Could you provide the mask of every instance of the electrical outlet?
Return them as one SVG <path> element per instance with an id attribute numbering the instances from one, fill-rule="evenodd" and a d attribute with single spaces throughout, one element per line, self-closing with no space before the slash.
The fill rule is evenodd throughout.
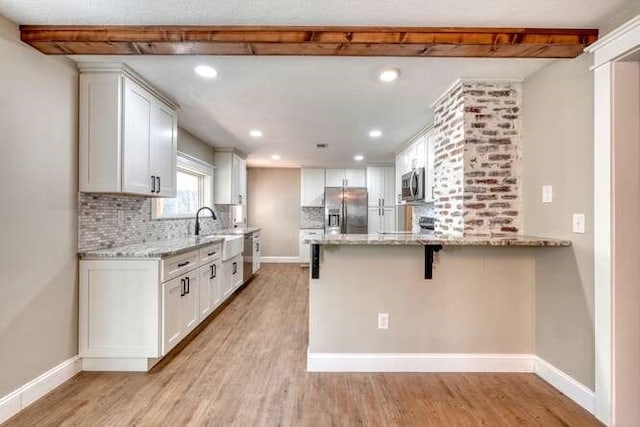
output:
<path id="1" fill-rule="evenodd" d="M 118 210 L 117 213 L 117 220 L 118 226 L 123 226 L 125 221 L 125 217 L 124 210 Z"/>
<path id="2" fill-rule="evenodd" d="M 553 190 L 551 185 L 544 185 L 542 188 L 542 203 L 552 203 L 553 199 Z"/>
<path id="3" fill-rule="evenodd" d="M 389 317 L 388 313 L 378 313 L 378 329 L 388 329 L 389 327 Z"/>
<path id="4" fill-rule="evenodd" d="M 585 215 L 583 214 L 573 214 L 572 219 L 572 231 L 575 233 L 580 233 L 584 234 L 585 232 Z"/>

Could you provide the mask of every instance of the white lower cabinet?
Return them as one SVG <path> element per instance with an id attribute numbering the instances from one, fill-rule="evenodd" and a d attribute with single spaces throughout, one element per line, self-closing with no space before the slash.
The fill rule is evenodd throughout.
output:
<path id="1" fill-rule="evenodd" d="M 209 263 L 200 267 L 199 270 L 199 316 L 201 321 L 205 318 L 219 306 L 221 301 L 220 278 L 218 272 L 220 264 L 219 259 L 218 261 Z"/>
<path id="2" fill-rule="evenodd" d="M 243 259 L 241 254 L 222 262 L 222 295 L 224 299 L 231 294 L 243 284 Z"/>
<path id="3" fill-rule="evenodd" d="M 222 247 L 219 242 L 202 248 L 160 260 L 130 259 L 100 259 L 80 261 L 80 286 L 79 351 L 84 371 L 147 371 L 173 348 L 242 284 L 242 255 L 232 258 L 223 264 L 221 260 Z"/>
<path id="4" fill-rule="evenodd" d="M 394 208 L 370 207 L 368 209 L 368 234 L 375 234 L 381 232 L 391 232 L 395 230 L 395 212 Z"/>
<path id="5" fill-rule="evenodd" d="M 300 229 L 299 238 L 300 236 L 299 251 L 300 263 L 310 263 L 310 245 L 302 242 L 306 239 L 324 236 L 324 229 Z"/>
<path id="6" fill-rule="evenodd" d="M 167 282 L 162 285 L 163 290 L 162 297 L 163 304 L 162 311 L 163 334 L 162 355 L 166 354 L 184 337 L 182 317 L 183 303 L 182 301 L 184 288 L 182 279 L 177 278 Z"/>

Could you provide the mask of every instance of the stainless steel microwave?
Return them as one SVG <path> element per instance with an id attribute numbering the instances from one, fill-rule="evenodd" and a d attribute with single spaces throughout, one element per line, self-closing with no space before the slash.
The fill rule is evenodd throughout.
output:
<path id="1" fill-rule="evenodd" d="M 401 192 L 402 200 L 407 202 L 424 200 L 425 194 L 425 168 L 417 168 L 409 172 L 402 175 L 401 182 Z"/>

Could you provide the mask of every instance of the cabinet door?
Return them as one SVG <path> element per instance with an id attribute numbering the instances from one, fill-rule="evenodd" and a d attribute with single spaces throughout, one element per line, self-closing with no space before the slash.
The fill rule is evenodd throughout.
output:
<path id="1" fill-rule="evenodd" d="M 346 169 L 345 174 L 346 186 L 351 187 L 366 187 L 366 169 Z"/>
<path id="2" fill-rule="evenodd" d="M 384 197 L 384 177 L 385 179 L 384 170 L 386 168 L 378 167 L 368 167 L 366 173 L 368 197 L 368 203 L 370 207 L 377 207 L 382 205 L 382 200 Z"/>
<path id="3" fill-rule="evenodd" d="M 235 178 L 233 167 L 233 154 L 228 152 L 215 152 L 214 155 L 216 168 L 214 172 L 214 203 L 226 205 L 234 203 L 232 183 Z"/>
<path id="4" fill-rule="evenodd" d="M 415 164 L 414 168 L 418 168 L 425 167 L 425 138 L 424 134 L 417 139 L 415 143 L 414 153 L 415 159 Z"/>
<path id="5" fill-rule="evenodd" d="M 261 252 L 261 239 L 259 238 L 255 238 L 254 241 L 253 260 L 252 273 L 256 273 L 260 268 L 261 264 L 260 256 Z"/>
<path id="6" fill-rule="evenodd" d="M 233 259 L 231 264 L 232 268 L 231 272 L 232 284 L 232 289 L 234 290 L 240 287 L 243 283 L 243 263 L 242 254 Z"/>
<path id="7" fill-rule="evenodd" d="M 382 205 L 385 206 L 395 206 L 395 167 L 384 167 L 383 170 L 384 180 L 383 178 Z"/>
<path id="8" fill-rule="evenodd" d="M 427 134 L 425 148 L 426 165 L 425 170 L 426 175 L 425 180 L 425 201 L 429 202 L 434 200 L 435 172 L 435 150 L 436 134 L 434 130 L 432 130 Z"/>
<path id="9" fill-rule="evenodd" d="M 300 262 L 303 263 L 309 263 L 310 261 L 310 245 L 308 244 L 303 243 L 305 236 L 303 232 L 300 232 L 299 254 Z"/>
<path id="10" fill-rule="evenodd" d="M 383 232 L 391 232 L 395 230 L 395 208 L 384 208 L 380 210 L 382 214 L 380 228 Z"/>
<path id="11" fill-rule="evenodd" d="M 232 196 L 231 200 L 231 204 L 241 204 L 240 179 L 240 157 L 234 154 L 232 156 L 232 170 L 231 177 L 232 177 L 230 185 L 232 190 L 231 192 Z"/>
<path id="12" fill-rule="evenodd" d="M 175 197 L 176 193 L 176 169 L 177 147 L 177 114 L 173 110 L 161 103 L 155 102 L 151 111 L 151 127 L 150 165 L 151 175 L 157 177 L 156 188 L 156 195 L 166 197 Z"/>
<path id="13" fill-rule="evenodd" d="M 185 294 L 182 298 L 182 308 L 183 330 L 185 335 L 195 328 L 199 322 L 199 307 L 198 303 L 199 279 L 198 270 L 196 270 L 184 276 L 185 280 L 187 280 Z"/>
<path id="14" fill-rule="evenodd" d="M 236 183 L 235 181 L 236 195 L 235 204 L 240 204 L 246 206 L 247 201 L 246 192 L 246 160 L 243 159 L 236 155 L 234 155 L 234 161 L 236 173 L 235 175 Z"/>
<path id="15" fill-rule="evenodd" d="M 301 207 L 324 207 L 324 201 L 325 175 L 325 169 L 309 168 L 303 168 L 301 172 L 302 179 L 301 180 Z"/>
<path id="16" fill-rule="evenodd" d="M 184 337 L 183 331 L 182 309 L 183 300 L 184 286 L 183 277 L 179 277 L 162 284 L 162 334 L 163 338 L 162 347 L 162 354 L 165 355 Z"/>
<path id="17" fill-rule="evenodd" d="M 221 292 L 222 298 L 221 296 L 222 301 L 226 300 L 231 294 L 234 291 L 232 279 L 232 261 L 230 260 L 222 263 L 222 275 L 220 279 L 220 286 Z"/>
<path id="18" fill-rule="evenodd" d="M 199 278 L 199 293 L 198 297 L 199 315 L 199 321 L 204 320 L 213 310 L 213 302 L 212 288 L 210 283 L 212 270 L 211 264 L 200 267 L 198 270 Z"/>
<path id="19" fill-rule="evenodd" d="M 380 207 L 369 207 L 368 210 L 368 231 L 367 229 L 368 234 L 375 234 L 381 231 L 380 224 Z"/>
<path id="20" fill-rule="evenodd" d="M 345 178 L 345 169 L 326 169 L 325 174 L 325 182 L 327 187 L 343 187 Z"/>
<path id="21" fill-rule="evenodd" d="M 122 175 L 122 191 L 128 193 L 150 195 L 152 188 L 150 162 L 150 134 L 151 114 L 154 100 L 149 93 L 129 79 L 125 79 L 124 90 L 124 107 L 122 157 L 123 162 Z"/>
<path id="22" fill-rule="evenodd" d="M 221 280 L 221 264 L 220 260 L 215 262 L 211 263 L 209 274 L 209 283 L 211 290 L 212 308 L 214 309 L 220 305 L 222 301 L 222 294 L 220 286 Z"/>

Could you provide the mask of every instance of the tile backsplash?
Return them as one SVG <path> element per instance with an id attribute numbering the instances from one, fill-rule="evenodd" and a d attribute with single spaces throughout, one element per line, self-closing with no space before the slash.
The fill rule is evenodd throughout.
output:
<path id="1" fill-rule="evenodd" d="M 78 193 L 78 250 L 82 251 L 119 246 L 135 243 L 175 238 L 194 234 L 195 219 L 151 219 L 151 207 L 154 199 L 139 196 L 104 194 Z M 230 206 L 218 205 L 213 208 L 219 220 L 213 221 L 207 214 L 201 222 L 202 233 L 206 234 L 230 226 Z M 118 211 L 123 211 L 124 219 L 122 226 L 118 224 Z"/>
<path id="2" fill-rule="evenodd" d="M 324 228 L 324 207 L 301 207 L 301 223 L 300 228 Z"/>
<path id="3" fill-rule="evenodd" d="M 431 217 L 435 217 L 436 213 L 434 203 L 429 203 L 425 204 L 417 204 L 412 206 L 412 231 L 416 233 L 420 232 L 419 220 L 421 216 Z"/>

